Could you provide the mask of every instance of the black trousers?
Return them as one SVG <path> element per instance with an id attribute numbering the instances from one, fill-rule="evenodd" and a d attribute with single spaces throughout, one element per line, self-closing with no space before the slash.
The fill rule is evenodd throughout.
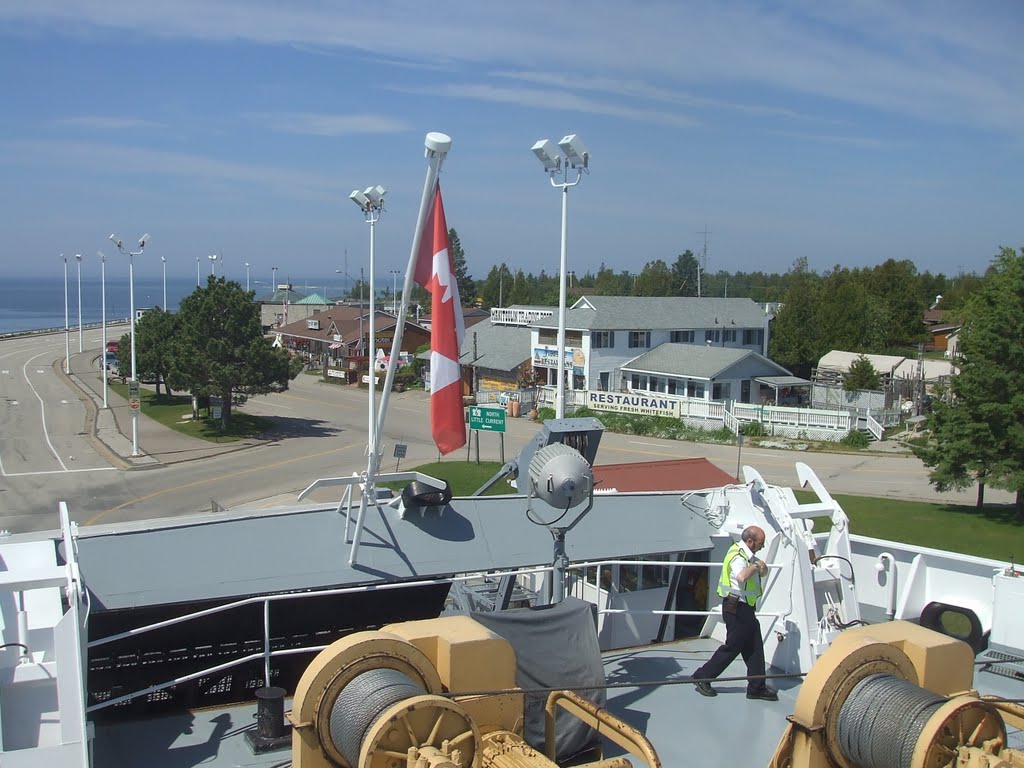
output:
<path id="1" fill-rule="evenodd" d="M 735 604 L 736 611 L 732 612 L 728 604 L 723 603 L 723 618 L 727 629 L 726 642 L 718 648 L 709 660 L 695 671 L 692 676 L 696 679 L 715 679 L 741 654 L 746 664 L 746 672 L 749 677 L 761 676 L 765 675 L 765 663 L 760 626 L 753 607 L 741 600 Z M 748 680 L 747 692 L 755 692 L 766 687 L 764 680 Z"/>

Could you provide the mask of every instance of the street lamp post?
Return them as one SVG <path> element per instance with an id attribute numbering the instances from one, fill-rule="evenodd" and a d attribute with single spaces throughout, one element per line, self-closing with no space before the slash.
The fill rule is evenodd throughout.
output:
<path id="1" fill-rule="evenodd" d="M 123 241 L 115 234 L 110 234 L 110 239 L 122 254 L 129 256 L 130 308 L 131 376 L 131 390 L 137 391 L 138 383 L 137 375 L 136 334 L 135 327 L 136 323 L 134 299 L 134 279 L 133 260 L 135 255 L 141 255 L 150 237 L 148 233 L 140 238 L 138 242 L 138 251 L 124 250 Z M 133 445 L 132 456 L 140 456 L 139 447 L 138 428 L 139 408 L 132 408 L 132 423 Z"/>
<path id="2" fill-rule="evenodd" d="M 211 264 L 211 275 L 215 277 L 215 269 L 216 261 L 218 257 L 216 254 L 209 254 L 208 258 Z"/>
<path id="3" fill-rule="evenodd" d="M 397 277 L 400 273 L 400 270 L 393 269 L 388 271 L 393 275 L 393 295 L 392 308 L 393 314 L 397 315 Z"/>
<path id="4" fill-rule="evenodd" d="M 250 263 L 245 261 L 246 275 L 246 291 L 249 292 L 250 288 Z"/>
<path id="5" fill-rule="evenodd" d="M 65 343 L 66 351 L 64 369 L 66 374 L 70 374 L 70 353 L 69 330 L 68 271 L 67 258 L 64 256 L 64 287 L 65 309 Z"/>
<path id="6" fill-rule="evenodd" d="M 83 353 L 83 337 L 82 314 L 81 287 L 81 266 L 82 258 L 81 254 L 76 254 L 77 270 L 77 296 L 78 318 L 79 353 Z"/>
<path id="7" fill-rule="evenodd" d="M 200 258 L 197 254 L 196 258 L 195 256 L 197 268 L 197 288 L 201 286 L 200 265 Z"/>
<path id="8" fill-rule="evenodd" d="M 164 312 L 168 311 L 167 298 L 166 268 L 166 258 L 161 255 L 162 271 L 163 302 L 162 308 Z"/>
<path id="9" fill-rule="evenodd" d="M 279 267 L 273 266 L 272 269 L 272 292 L 276 293 L 277 289 L 276 273 Z"/>
<path id="10" fill-rule="evenodd" d="M 107 366 L 107 337 L 106 314 L 105 287 L 105 265 L 106 259 L 102 251 L 97 251 L 97 256 L 99 256 L 101 263 L 101 308 L 102 340 L 101 367 L 103 399 L 103 408 L 108 409 L 108 395 L 107 391 L 108 387 Z"/>
<path id="11" fill-rule="evenodd" d="M 562 191 L 561 226 L 561 241 L 559 275 L 559 320 L 557 340 L 558 369 L 556 395 L 556 418 L 564 418 L 565 383 L 565 346 L 567 251 L 567 221 L 568 189 L 580 183 L 583 173 L 589 173 L 589 152 L 576 134 L 570 134 L 561 139 L 557 146 L 561 154 L 556 151 L 554 143 L 546 139 L 537 141 L 531 149 L 544 165 L 545 172 L 549 174 L 551 185 Z M 570 168 L 576 173 L 574 179 L 570 182 Z M 562 181 L 556 183 L 555 176 L 562 176 Z"/>
<path id="12" fill-rule="evenodd" d="M 375 226 L 383 210 L 383 204 L 386 191 L 384 187 L 379 185 L 368 187 L 363 191 L 354 190 L 349 197 L 362 211 L 370 229 L 369 268 L 371 289 L 369 303 L 369 345 L 370 371 L 368 411 L 368 427 L 369 455 L 367 473 L 371 488 L 376 469 L 378 442 L 376 426 L 375 401 L 376 372 L 375 367 L 376 342 L 375 337 L 375 292 L 372 288 L 375 274 Z"/>

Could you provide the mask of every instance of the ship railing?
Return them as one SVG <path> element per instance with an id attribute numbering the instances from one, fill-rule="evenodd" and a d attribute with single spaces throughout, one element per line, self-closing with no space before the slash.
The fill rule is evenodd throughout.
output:
<path id="1" fill-rule="evenodd" d="M 575 578 L 571 588 L 573 596 L 583 599 L 587 586 L 592 587 L 600 593 L 610 591 L 601 585 L 601 571 L 603 566 L 658 566 L 721 569 L 722 562 L 711 562 L 668 560 L 630 559 L 612 559 L 574 563 L 568 566 L 568 570 L 581 572 L 585 575 Z M 597 605 L 597 615 L 635 614 L 664 616 L 717 616 L 721 613 L 717 608 L 713 610 L 688 610 L 609 608 Z M 758 612 L 754 615 L 767 617 L 778 618 L 784 614 L 776 612 Z M 585 576 L 586 569 L 596 568 L 595 579 L 592 584 Z M 769 571 L 785 568 L 784 564 L 768 564 Z"/>
<path id="2" fill-rule="evenodd" d="M 517 577 L 552 572 L 552 565 L 528 568 L 479 572 L 439 578 L 329 589 L 297 593 L 287 593 L 245 598 L 140 627 L 88 642 L 89 650 L 111 643 L 249 605 L 263 604 L 263 650 L 240 656 L 234 659 L 136 691 L 113 697 L 89 706 L 86 711 L 90 713 L 105 708 L 113 706 L 209 675 L 216 674 L 254 661 L 263 660 L 264 685 L 271 686 L 271 659 L 282 656 L 309 653 L 317 653 L 328 647 L 328 644 L 275 650 L 271 648 L 270 603 L 346 594 L 386 591 L 396 589 L 448 584 L 478 579 L 482 576 L 499 577 L 507 575 Z"/>

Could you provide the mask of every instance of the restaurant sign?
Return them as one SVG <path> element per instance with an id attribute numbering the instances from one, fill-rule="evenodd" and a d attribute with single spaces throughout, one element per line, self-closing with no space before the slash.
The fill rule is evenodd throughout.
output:
<path id="1" fill-rule="evenodd" d="M 676 418 L 680 418 L 680 403 L 678 399 L 656 393 L 624 392 L 611 392 L 588 390 L 586 406 L 594 410 L 650 416 L 662 416 Z"/>

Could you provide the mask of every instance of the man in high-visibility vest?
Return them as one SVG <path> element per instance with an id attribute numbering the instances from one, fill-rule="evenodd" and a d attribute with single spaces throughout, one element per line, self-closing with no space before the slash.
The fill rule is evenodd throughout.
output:
<path id="1" fill-rule="evenodd" d="M 740 541 L 733 544 L 726 553 L 718 586 L 718 593 L 723 599 L 722 611 L 727 633 L 725 643 L 717 649 L 710 659 L 692 674 L 697 691 L 705 696 L 716 696 L 717 692 L 709 682 L 716 678 L 740 655 L 745 660 L 748 679 L 746 698 L 773 701 L 778 699 L 777 693 L 767 687 L 764 680 L 765 664 L 760 626 L 755 614 L 757 599 L 763 594 L 761 581 L 768 573 L 768 566 L 755 555 L 765 544 L 766 534 L 759 526 L 749 526 L 742 532 Z"/>

